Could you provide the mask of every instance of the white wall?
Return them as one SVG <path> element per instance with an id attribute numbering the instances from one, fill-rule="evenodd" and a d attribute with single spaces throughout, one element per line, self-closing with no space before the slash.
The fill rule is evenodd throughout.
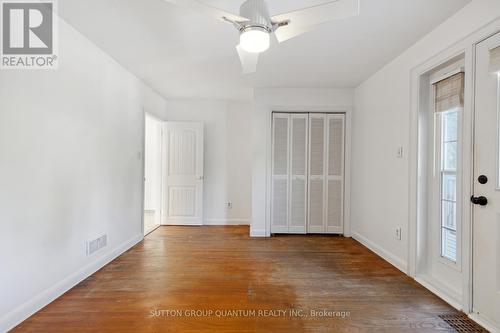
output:
<path id="1" fill-rule="evenodd" d="M 205 127 L 204 204 L 204 224 L 220 225 L 229 224 L 249 224 L 251 215 L 251 117 L 253 109 L 252 104 L 247 102 L 239 102 L 208 100 L 169 100 L 165 112 L 161 115 L 162 119 L 169 121 L 184 121 L 203 122 Z M 232 201 L 233 209 L 227 209 L 225 205 L 227 201 Z"/>
<path id="2" fill-rule="evenodd" d="M 500 2 L 496 0 L 474 0 L 469 4 L 390 63 L 358 87 L 355 93 L 355 109 L 353 113 L 353 153 L 352 174 L 352 191 L 351 200 L 353 204 L 351 216 L 353 235 L 404 271 L 407 271 L 408 261 L 409 183 L 410 179 L 408 154 L 410 134 L 410 73 L 412 69 L 456 43 L 500 16 Z M 394 236 L 395 227 L 402 227 L 403 241 L 396 240 Z M 395 156 L 399 146 L 404 147 L 406 154 L 401 160 Z"/>
<path id="3" fill-rule="evenodd" d="M 137 242 L 142 239 L 142 191 L 144 106 L 147 110 L 158 112 L 164 108 L 165 101 L 80 34 L 61 21 L 59 25 L 60 66 L 56 71 L 0 71 L 0 319 L 0 332 L 9 329 Z M 90 257 L 85 256 L 85 241 L 108 234 L 108 247 Z"/>
<path id="4" fill-rule="evenodd" d="M 268 220 L 270 207 L 268 170 L 270 169 L 271 157 L 271 117 L 272 111 L 308 112 L 319 111 L 349 111 L 353 104 L 354 90 L 346 89 L 316 89 L 294 88 L 260 88 L 255 90 L 255 108 L 253 116 L 253 146 L 252 183 L 252 212 L 251 235 L 255 237 L 262 237 L 269 236 L 270 230 L 266 230 L 266 221 Z"/>

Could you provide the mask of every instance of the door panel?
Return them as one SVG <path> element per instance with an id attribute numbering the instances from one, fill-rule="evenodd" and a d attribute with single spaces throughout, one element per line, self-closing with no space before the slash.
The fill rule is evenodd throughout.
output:
<path id="1" fill-rule="evenodd" d="M 325 142 L 326 126 L 326 114 L 310 114 L 309 143 L 309 166 L 310 170 L 309 177 L 309 198 L 308 202 L 309 210 L 308 233 L 323 233 L 326 231 L 325 222 L 325 168 L 326 146 Z"/>
<path id="2" fill-rule="evenodd" d="M 309 163 L 310 167 L 309 182 L 309 217 L 308 232 L 313 233 L 343 233 L 344 177 L 345 116 L 340 114 L 310 114 L 310 159 Z"/>
<path id="3" fill-rule="evenodd" d="M 343 210 L 344 204 L 344 158 L 345 136 L 344 132 L 345 128 L 345 115 L 327 115 L 328 125 L 328 149 L 328 166 L 326 202 L 327 202 L 327 219 L 326 232 L 343 234 L 343 226 L 344 214 Z"/>
<path id="4" fill-rule="evenodd" d="M 324 183 L 323 179 L 315 179 L 311 177 L 309 183 L 309 206 L 308 233 L 323 233 L 325 229 L 324 226 Z"/>
<path id="5" fill-rule="evenodd" d="M 289 233 L 306 233 L 307 207 L 307 152 L 308 114 L 295 114 L 290 116 L 291 124 L 291 155 L 290 157 L 291 171 L 289 183 L 291 187 L 290 204 L 290 214 Z"/>
<path id="6" fill-rule="evenodd" d="M 165 198 L 166 209 L 165 224 L 174 225 L 203 225 L 203 158 L 204 152 L 203 127 L 203 123 L 190 123 L 168 122 L 165 124 L 166 156 L 166 163 L 167 167 L 165 187 Z"/>
<path id="7" fill-rule="evenodd" d="M 494 326 L 500 329 L 500 190 L 498 184 L 498 166 L 499 146 L 498 135 L 499 123 L 498 119 L 499 91 L 499 74 L 490 73 L 490 50 L 500 46 L 500 33 L 490 38 L 478 44 L 476 51 L 475 125 L 474 166 L 474 195 L 478 198 L 484 196 L 488 201 L 486 206 L 481 206 L 479 198 L 473 206 L 473 309 L 480 318 Z M 489 180 L 484 185 L 478 180 L 481 175 L 487 176 Z"/>
<path id="8" fill-rule="evenodd" d="M 343 185 L 341 180 L 328 180 L 328 214 L 327 216 L 328 220 L 327 231 L 330 233 L 343 233 Z"/>
<path id="9" fill-rule="evenodd" d="M 283 114 L 273 114 L 273 121 L 272 154 L 272 186 L 271 229 L 271 233 L 288 233 L 289 195 L 289 134 L 289 115 Z"/>

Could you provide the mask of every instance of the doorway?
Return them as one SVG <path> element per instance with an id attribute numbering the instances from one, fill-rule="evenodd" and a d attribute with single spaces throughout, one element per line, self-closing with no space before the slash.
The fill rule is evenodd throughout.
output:
<path id="1" fill-rule="evenodd" d="M 144 170 L 144 234 L 146 235 L 162 225 L 188 225 L 192 226 L 203 225 L 203 195 L 204 173 L 204 124 L 196 122 L 167 122 L 145 113 L 145 147 Z"/>
<path id="2" fill-rule="evenodd" d="M 163 122 L 159 119 L 147 113 L 145 115 L 145 143 L 144 166 L 144 215 L 143 219 L 144 223 L 144 235 L 150 233 L 161 225 L 162 188 L 162 130 Z"/>

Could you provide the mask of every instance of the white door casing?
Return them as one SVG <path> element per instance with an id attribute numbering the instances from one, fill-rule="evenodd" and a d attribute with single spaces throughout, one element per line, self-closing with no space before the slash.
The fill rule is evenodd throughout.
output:
<path id="1" fill-rule="evenodd" d="M 166 122 L 164 126 L 165 167 L 164 168 L 165 176 L 164 191 L 163 224 L 168 225 L 203 225 L 203 190 L 204 174 L 203 170 L 204 162 L 204 128 L 203 123 L 177 122 Z"/>
<path id="2" fill-rule="evenodd" d="M 486 207 L 476 203 L 473 207 L 473 311 L 483 321 L 498 329 L 500 328 L 500 211 L 499 158 L 499 80 L 498 74 L 490 73 L 489 67 L 490 59 L 490 50 L 500 45 L 500 33 L 478 44 L 476 48 L 475 109 L 474 171 L 474 194 L 475 198 L 484 197 L 488 200 Z M 488 182 L 484 185 L 478 180 L 481 175 L 488 176 Z"/>

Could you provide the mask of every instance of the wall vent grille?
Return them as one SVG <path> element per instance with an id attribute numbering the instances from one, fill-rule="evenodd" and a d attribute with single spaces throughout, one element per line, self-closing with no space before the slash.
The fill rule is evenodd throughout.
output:
<path id="1" fill-rule="evenodd" d="M 87 241 L 86 246 L 86 255 L 89 256 L 93 254 L 104 247 L 107 246 L 107 235 L 104 235 L 96 239 L 89 241 Z"/>

